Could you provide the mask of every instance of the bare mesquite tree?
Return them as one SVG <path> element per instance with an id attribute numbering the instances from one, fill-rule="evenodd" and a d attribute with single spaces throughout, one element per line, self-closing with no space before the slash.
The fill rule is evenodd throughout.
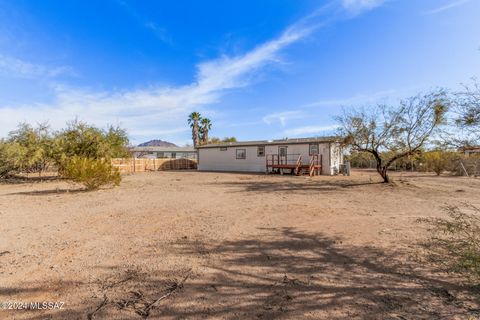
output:
<path id="1" fill-rule="evenodd" d="M 444 92 L 436 92 L 423 95 L 419 95 L 402 101 L 396 106 L 379 105 L 373 108 L 357 108 L 345 109 L 342 115 L 336 118 L 340 125 L 339 134 L 345 138 L 345 143 L 350 146 L 353 150 L 372 154 L 376 162 L 376 168 L 385 183 L 391 182 L 387 170 L 396 160 L 417 154 L 432 135 L 437 127 L 442 123 L 448 106 L 448 101 Z"/>
<path id="2" fill-rule="evenodd" d="M 480 84 L 474 79 L 472 84 L 464 86 L 463 90 L 454 94 L 452 99 L 454 120 L 455 135 L 449 135 L 448 140 L 457 147 L 472 146 L 480 144 Z"/>

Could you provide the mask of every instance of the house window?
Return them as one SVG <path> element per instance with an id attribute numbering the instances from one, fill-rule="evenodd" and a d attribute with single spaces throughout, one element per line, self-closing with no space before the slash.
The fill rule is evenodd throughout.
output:
<path id="1" fill-rule="evenodd" d="M 309 147 L 309 155 L 319 154 L 319 145 L 317 144 L 310 144 Z"/>
<path id="2" fill-rule="evenodd" d="M 265 146 L 258 146 L 257 149 L 257 157 L 264 157 L 265 155 Z"/>
<path id="3" fill-rule="evenodd" d="M 236 159 L 246 159 L 246 149 L 236 149 Z"/>
<path id="4" fill-rule="evenodd" d="M 283 146 L 279 147 L 279 156 L 282 157 L 286 157 L 287 155 L 287 148 L 286 146 Z"/>
<path id="5" fill-rule="evenodd" d="M 220 147 L 220 151 L 227 151 L 227 147 Z"/>

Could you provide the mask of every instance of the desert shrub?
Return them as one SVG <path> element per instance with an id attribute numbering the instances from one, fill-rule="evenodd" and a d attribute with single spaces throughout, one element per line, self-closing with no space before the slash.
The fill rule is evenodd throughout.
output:
<path id="1" fill-rule="evenodd" d="M 69 158 L 76 157 L 95 159 L 104 159 L 108 160 L 112 158 L 121 157 L 127 157 L 128 153 L 126 148 L 128 144 L 128 138 L 125 130 L 118 127 L 110 126 L 107 130 L 103 130 L 83 122 L 77 121 L 73 121 L 68 124 L 67 128 L 59 132 L 56 137 L 54 142 L 55 148 L 55 160 L 61 172 L 67 164 Z"/>
<path id="2" fill-rule="evenodd" d="M 96 159 L 74 156 L 66 161 L 66 165 L 62 171 L 62 176 L 73 181 L 83 184 L 88 190 L 95 190 L 102 186 L 115 185 L 119 185 L 121 181 L 121 176 L 117 169 L 111 165 L 110 161 L 103 159 Z"/>
<path id="3" fill-rule="evenodd" d="M 345 156 L 345 160 L 350 162 L 352 168 L 376 168 L 376 162 L 375 158 L 372 154 L 368 153 L 355 151 L 353 150 L 349 155 Z M 394 170 L 410 170 L 418 168 L 419 158 L 417 154 L 416 154 L 408 157 L 400 158 L 396 160 L 390 165 L 389 169 Z M 391 157 L 393 153 L 389 152 L 383 152 L 380 154 L 384 157 Z"/>
<path id="4" fill-rule="evenodd" d="M 419 169 L 421 154 L 422 154 L 422 150 L 420 150 L 414 154 L 410 155 L 406 157 L 400 158 L 394 161 L 390 168 L 392 170 L 416 171 Z M 388 151 L 385 156 L 392 156 Z"/>
<path id="5" fill-rule="evenodd" d="M 446 171 L 451 170 L 452 166 L 453 157 L 452 157 L 451 153 L 444 151 L 436 150 L 438 151 L 431 151 L 423 153 L 420 159 L 421 166 L 418 167 L 420 171 L 430 172 L 434 172 L 439 175 Z"/>
<path id="6" fill-rule="evenodd" d="M 125 157 L 129 155 L 127 150 L 128 138 L 125 130 L 119 127 L 110 127 L 104 130 L 80 121 L 73 121 L 68 124 L 66 129 L 56 132 L 52 132 L 47 124 L 40 124 L 34 127 L 26 123 L 19 124 L 16 130 L 9 133 L 8 139 L 0 140 L 0 178 L 17 173 L 42 172 L 49 167 L 54 167 L 61 176 L 84 183 L 87 188 L 94 189 L 102 185 L 112 183 L 117 184 L 120 180 L 118 173 L 110 166 L 110 159 L 116 157 Z"/>
<path id="7" fill-rule="evenodd" d="M 426 244 L 429 253 L 429 257 L 434 261 L 444 266 L 447 270 L 464 273 L 477 281 L 480 279 L 480 209 L 472 205 L 465 204 L 464 208 L 460 208 L 456 206 L 448 206 L 444 208 L 448 218 L 434 218 L 420 220 L 429 224 L 430 237 Z"/>
<path id="8" fill-rule="evenodd" d="M 349 155 L 345 156 L 345 160 L 350 162 L 351 167 L 354 168 L 375 168 L 376 165 L 374 157 L 371 154 L 362 152 L 352 151 Z"/>
<path id="9" fill-rule="evenodd" d="M 52 152 L 51 148 L 52 144 L 52 135 L 49 126 L 46 124 L 40 124 L 34 127 L 26 123 L 20 123 L 17 128 L 17 129 L 9 133 L 9 137 L 7 141 L 9 152 L 18 171 L 25 172 L 41 172 L 45 170 L 52 161 Z"/>
<path id="10" fill-rule="evenodd" d="M 459 153 L 452 157 L 451 166 L 451 171 L 456 175 L 460 176 L 465 175 L 465 171 L 471 176 L 480 176 L 480 155 L 471 155 L 469 156 Z"/>
<path id="11" fill-rule="evenodd" d="M 16 173 L 21 170 L 22 161 L 24 157 L 25 151 L 19 144 L 13 143 L 9 143 L 5 141 L 0 141 L 0 179 Z"/>

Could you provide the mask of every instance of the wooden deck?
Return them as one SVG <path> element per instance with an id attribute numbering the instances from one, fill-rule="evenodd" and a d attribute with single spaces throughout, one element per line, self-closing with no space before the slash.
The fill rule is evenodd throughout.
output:
<path id="1" fill-rule="evenodd" d="M 279 154 L 270 154 L 266 156 L 266 173 L 273 173 L 277 172 L 284 175 L 285 171 L 283 170 L 290 170 L 290 173 L 298 175 L 305 174 L 312 176 L 321 174 L 322 164 L 322 155 L 315 154 L 310 156 L 309 162 L 304 163 L 301 155 L 297 154 L 277 155 Z"/>

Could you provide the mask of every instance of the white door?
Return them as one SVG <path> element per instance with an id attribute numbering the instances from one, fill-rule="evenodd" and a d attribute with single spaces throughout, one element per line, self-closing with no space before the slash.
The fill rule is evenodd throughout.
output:
<path id="1" fill-rule="evenodd" d="M 279 146 L 278 150 L 279 164 L 287 164 L 287 146 Z"/>

